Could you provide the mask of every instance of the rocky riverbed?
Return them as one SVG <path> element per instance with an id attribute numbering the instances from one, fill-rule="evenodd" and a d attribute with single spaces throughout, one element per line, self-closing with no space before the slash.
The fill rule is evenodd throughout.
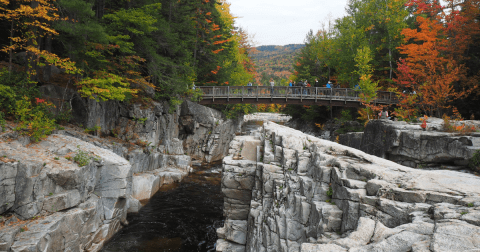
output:
<path id="1" fill-rule="evenodd" d="M 225 225 L 218 230 L 217 251 L 395 251 L 476 251 L 480 249 L 480 177 L 453 171 L 426 171 L 409 168 L 365 153 L 361 151 L 307 135 L 301 132 L 269 122 L 264 124 L 263 129 L 249 136 L 237 136 L 230 145 L 229 155 L 223 161 L 222 191 L 225 196 L 224 211 Z"/>

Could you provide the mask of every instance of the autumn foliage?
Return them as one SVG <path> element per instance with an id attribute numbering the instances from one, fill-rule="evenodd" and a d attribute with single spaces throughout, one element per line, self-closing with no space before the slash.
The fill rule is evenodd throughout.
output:
<path id="1" fill-rule="evenodd" d="M 82 97 L 99 101 L 115 100 L 130 103 L 138 102 L 147 105 L 153 100 L 168 101 L 173 109 L 187 97 L 199 100 L 200 93 L 192 91 L 192 85 L 244 85 L 254 78 L 255 66 L 248 53 L 252 46 L 248 33 L 235 25 L 235 17 L 230 12 L 229 3 L 225 0 L 183 0 L 175 1 L 165 0 L 123 1 L 109 0 L 101 1 L 79 0 L 0 0 L 0 25 L 4 35 L 0 40 L 0 115 L 0 126 L 6 117 L 19 120 L 21 130 L 30 130 L 29 135 L 37 141 L 50 132 L 55 122 L 70 122 L 72 111 L 70 97 L 55 100 L 56 110 L 45 106 L 44 97 L 39 97 L 39 86 L 54 85 L 77 91 Z"/>
<path id="2" fill-rule="evenodd" d="M 46 63 L 62 67 L 68 73 L 76 73 L 80 70 L 76 68 L 74 63 L 67 58 L 61 58 L 55 54 L 45 50 L 41 50 L 37 39 L 48 36 L 59 35 L 51 26 L 52 23 L 60 20 L 60 16 L 57 14 L 58 10 L 55 6 L 54 1 L 42 0 L 22 0 L 16 1 L 0 0 L 0 19 L 7 20 L 10 24 L 10 29 L 9 36 L 10 44 L 0 50 L 9 54 L 9 70 L 12 71 L 12 58 L 14 52 L 22 50 L 26 51 L 30 64 L 28 68 L 30 75 L 36 75 L 35 66 L 39 65 L 41 66 Z"/>
<path id="3" fill-rule="evenodd" d="M 413 29 L 407 28 L 402 31 L 404 38 L 405 44 L 397 48 L 405 57 L 399 61 L 398 65 L 396 82 L 399 87 L 399 95 L 401 99 L 402 112 L 409 116 L 419 112 L 439 117 L 444 113 L 449 113 L 453 111 L 453 101 L 466 97 L 475 88 L 475 84 L 478 80 L 477 76 L 467 76 L 467 68 L 463 62 L 468 45 L 472 42 L 472 38 L 480 34 L 480 27 L 478 22 L 474 22 L 475 15 L 479 13 L 477 5 L 471 5 L 476 1 L 470 1 L 461 4 L 465 11 L 461 12 L 454 8 L 448 13 L 446 8 L 434 3 L 421 0 L 412 0 L 407 3 L 409 7 L 413 6 L 417 7 L 416 16 L 418 27 Z M 454 0 L 449 0 L 447 6 L 459 6 Z"/>

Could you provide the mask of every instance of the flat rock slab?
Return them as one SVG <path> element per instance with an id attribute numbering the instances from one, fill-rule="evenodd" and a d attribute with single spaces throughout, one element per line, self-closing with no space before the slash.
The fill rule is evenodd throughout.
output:
<path id="1" fill-rule="evenodd" d="M 432 247 L 433 251 L 438 252 L 445 252 L 476 251 L 480 251 L 480 227 L 472 225 L 462 221 L 453 220 L 437 223 L 435 229 L 435 233 L 433 236 Z"/>

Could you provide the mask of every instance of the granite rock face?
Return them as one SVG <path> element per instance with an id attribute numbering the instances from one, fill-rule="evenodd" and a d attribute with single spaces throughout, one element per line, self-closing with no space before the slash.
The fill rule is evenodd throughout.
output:
<path id="1" fill-rule="evenodd" d="M 267 122 L 261 130 L 249 136 L 237 136 L 230 145 L 229 155 L 223 159 L 222 191 L 225 196 L 224 214 L 226 218 L 224 227 L 217 230 L 219 237 L 217 251 L 310 251 L 451 251 L 480 251 L 479 235 L 480 225 L 480 177 L 453 171 L 429 171 L 412 169 L 336 143 L 316 138 L 286 127 Z M 257 143 L 257 159 L 242 156 L 243 148 Z"/>
<path id="2" fill-rule="evenodd" d="M 121 102 L 113 101 L 98 102 L 94 100 L 82 98 L 72 89 L 67 89 L 52 85 L 45 85 L 40 88 L 43 97 L 53 102 L 58 109 L 63 105 L 60 101 L 64 102 L 63 106 L 71 106 L 74 122 L 88 129 L 96 129 L 93 133 L 97 136 L 113 136 L 122 140 L 152 146 L 160 146 L 165 154 L 184 155 L 189 155 L 193 158 L 208 162 L 221 160 L 228 152 L 228 145 L 238 130 L 241 120 L 226 119 L 222 113 L 213 109 L 188 101 L 172 110 L 168 102 L 153 102 L 149 107 L 139 104 L 127 105 Z"/>
<path id="3" fill-rule="evenodd" d="M 5 142 L 0 142 L 0 156 L 8 158 L 0 162 L 1 173 L 16 175 L 0 182 L 8 197 L 0 214 L 6 212 L 10 215 L 15 214 L 8 220 L 2 221 L 0 244 L 4 244 L 1 251 L 77 251 L 99 247 L 117 231 L 126 220 L 127 208 L 127 198 L 131 193 L 132 168 L 128 161 L 110 151 L 95 146 L 75 138 L 59 135 L 52 135 L 40 143 L 25 147 L 17 141 Z M 65 157 L 74 157 L 78 149 L 88 152 L 93 158 L 87 165 L 80 167 Z M 10 221 L 19 217 L 19 221 Z"/>
<path id="4" fill-rule="evenodd" d="M 154 103 L 153 107 L 144 108 L 139 105 L 126 106 L 117 102 L 97 102 L 76 96 L 75 92 L 66 92 L 65 98 L 74 104 L 75 114 L 87 128 L 96 128 L 93 134 L 84 133 L 82 129 L 68 127 L 64 130 L 60 130 L 40 143 L 32 144 L 28 138 L 19 136 L 17 132 L 9 131 L 0 136 L 0 251 L 97 251 L 126 223 L 126 215 L 130 212 L 138 212 L 142 205 L 141 201 L 149 199 L 162 185 L 180 181 L 191 171 L 191 157 L 185 154 L 190 153 L 195 158 L 208 162 L 218 160 L 228 153 L 228 145 L 239 127 L 236 120 L 226 120 L 220 112 L 186 101 L 174 114 L 168 113 L 168 103 Z M 50 98 L 63 96 L 65 91 L 52 86 L 43 86 L 42 91 Z M 87 165 L 80 167 L 72 161 L 81 149 L 91 159 Z M 245 238 L 239 237 L 236 232 L 227 234 L 238 241 Z M 115 139 L 98 137 L 112 134 Z"/>
<path id="5" fill-rule="evenodd" d="M 279 122 L 283 123 L 287 122 L 292 119 L 292 117 L 288 115 L 284 114 L 272 113 L 252 113 L 254 114 L 249 114 L 244 116 L 244 121 L 262 121 L 266 120 L 274 122 Z"/>
<path id="6" fill-rule="evenodd" d="M 241 130 L 241 126 L 242 120 L 238 120 L 226 119 L 222 113 L 216 110 L 188 101 L 182 103 L 179 120 L 180 130 L 180 138 L 183 142 L 183 146 L 185 150 L 192 158 L 211 162 L 220 160 L 228 154 L 228 147 L 231 140 L 235 137 L 235 133 Z"/>
<path id="7" fill-rule="evenodd" d="M 106 240 L 110 239 L 126 222 L 127 212 L 137 212 L 141 207 L 141 200 L 149 199 L 162 185 L 182 180 L 191 169 L 189 156 L 181 155 L 166 155 L 157 151 L 146 153 L 140 149 L 129 151 L 118 146 L 101 143 L 102 139 L 72 131 L 62 131 L 63 134 L 54 134 L 39 143 L 26 146 L 21 141 L 10 139 L 0 141 L 0 193 L 0 215 L 5 216 L 0 218 L 0 251 L 98 251 Z M 79 156 L 79 150 L 84 152 L 83 157 L 89 156 L 86 165 L 81 167 L 73 161 Z M 109 146 L 120 154 L 126 153 L 125 158 L 108 149 Z"/>
<path id="8" fill-rule="evenodd" d="M 425 132 L 420 126 L 420 124 L 409 124 L 405 122 L 396 122 L 388 120 L 371 120 L 366 127 L 364 133 L 349 133 L 341 136 L 339 143 L 345 145 L 361 150 L 369 154 L 388 159 L 403 165 L 411 167 L 415 167 L 428 165 L 437 166 L 441 164 L 448 164 L 462 166 L 467 165 L 469 160 L 477 150 L 480 150 L 480 133 L 473 133 L 469 135 L 460 135 L 453 133 L 442 132 L 443 126 L 443 120 L 432 118 L 427 119 L 427 129 Z M 480 127 L 480 121 L 464 121 L 465 125 Z"/>
<path id="9" fill-rule="evenodd" d="M 72 90 L 46 85 L 40 88 L 46 97 L 58 102 L 63 100 L 71 104 L 74 111 L 74 121 L 91 130 L 89 135 L 83 129 L 69 126 L 37 144 L 30 143 L 30 139 L 10 130 L 0 135 L 0 251 L 99 251 L 105 242 L 127 223 L 126 218 L 127 213 L 138 212 L 142 206 L 142 202 L 155 194 L 162 185 L 181 181 L 191 170 L 191 157 L 208 162 L 219 160 L 228 153 L 228 145 L 240 127 L 237 120 L 226 120 L 220 112 L 187 101 L 173 113 L 169 113 L 168 103 L 153 103 L 153 107 L 145 108 L 138 104 L 127 106 L 115 101 L 99 102 L 82 98 Z M 89 162 L 80 168 L 74 161 L 81 149 Z M 247 239 L 238 235 L 244 230 L 229 232 L 227 236 L 238 241 Z M 240 228 L 242 224 L 232 223 L 231 228 Z M 57 107 L 63 106 L 57 102 Z"/>

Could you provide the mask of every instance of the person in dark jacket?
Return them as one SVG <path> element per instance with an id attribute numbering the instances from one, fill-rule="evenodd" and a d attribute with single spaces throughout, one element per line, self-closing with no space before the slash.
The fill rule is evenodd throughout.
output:
<path id="1" fill-rule="evenodd" d="M 303 87 L 303 82 L 300 80 L 297 85 L 296 92 L 296 94 L 300 95 L 301 93 L 301 87 Z"/>

